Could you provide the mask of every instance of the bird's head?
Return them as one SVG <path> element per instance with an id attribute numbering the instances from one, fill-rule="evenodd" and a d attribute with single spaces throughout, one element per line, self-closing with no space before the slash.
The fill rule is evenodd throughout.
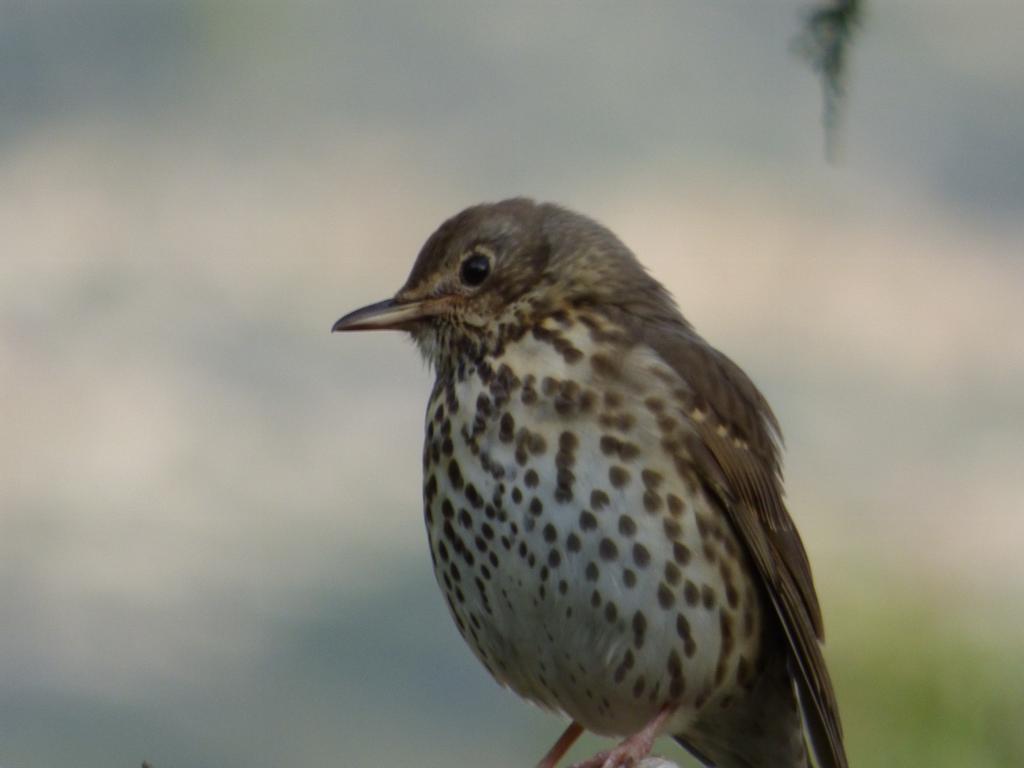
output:
<path id="1" fill-rule="evenodd" d="M 670 296 L 614 234 L 593 220 L 551 204 L 539 204 L 523 197 L 469 207 L 443 223 L 423 245 L 406 283 L 394 297 L 353 311 L 335 322 L 332 331 L 395 329 L 409 331 L 427 359 L 439 370 L 464 356 L 477 357 L 495 349 L 511 334 L 521 333 L 552 312 L 582 307 L 614 307 L 648 319 L 679 317 Z"/>

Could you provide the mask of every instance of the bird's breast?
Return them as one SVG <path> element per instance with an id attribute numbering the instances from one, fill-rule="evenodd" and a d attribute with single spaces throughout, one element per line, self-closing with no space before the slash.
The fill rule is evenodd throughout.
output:
<path id="1" fill-rule="evenodd" d="M 680 714 L 670 729 L 679 733 L 700 707 L 709 706 L 752 679 L 759 655 L 761 604 L 746 557 L 723 514 L 705 495 L 686 447 L 696 434 L 687 412 L 685 382 L 646 346 L 630 344 L 620 330 L 596 317 L 554 317 L 506 345 L 497 356 L 464 367 L 462 375 L 439 380 L 428 405 L 424 454 L 424 511 L 437 577 L 457 626 L 488 670 L 501 682 L 542 705 L 562 710 L 591 730 L 612 734 L 633 732 L 663 705 L 678 706 Z"/>

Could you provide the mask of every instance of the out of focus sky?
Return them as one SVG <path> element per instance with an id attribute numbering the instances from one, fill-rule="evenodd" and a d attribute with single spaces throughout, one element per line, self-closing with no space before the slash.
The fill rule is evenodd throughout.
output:
<path id="1" fill-rule="evenodd" d="M 1006 766 L 1024 763 L 1024 557 L 1024 72 L 1021 59 L 1024 7 L 997 0 L 870 3 L 852 55 L 837 165 L 824 161 L 819 82 L 791 50 L 805 2 L 710 3 L 88 2 L 5 1 L 0 6 L 0 750 L 2 768 L 49 766 L 315 766 L 532 764 L 564 725 L 498 689 L 462 645 L 433 582 L 420 512 L 420 435 L 430 376 L 411 344 L 398 336 L 330 337 L 329 327 L 341 313 L 394 292 L 432 228 L 465 205 L 525 193 L 591 214 L 618 233 L 674 294 L 687 318 L 750 373 L 773 404 L 786 433 L 788 499 L 812 557 L 829 631 L 828 646 L 854 765 Z M 606 744 L 590 739 L 573 756 Z"/>

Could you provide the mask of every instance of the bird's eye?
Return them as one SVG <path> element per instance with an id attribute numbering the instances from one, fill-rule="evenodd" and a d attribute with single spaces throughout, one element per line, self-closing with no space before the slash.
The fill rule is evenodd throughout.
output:
<path id="1" fill-rule="evenodd" d="M 473 253 L 462 262 L 460 270 L 460 278 L 463 284 L 472 287 L 476 287 L 483 283 L 490 273 L 490 260 L 486 255 L 479 253 Z"/>

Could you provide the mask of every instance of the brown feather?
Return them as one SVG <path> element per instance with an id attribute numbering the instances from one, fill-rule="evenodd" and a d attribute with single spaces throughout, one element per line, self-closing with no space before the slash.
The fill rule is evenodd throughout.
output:
<path id="1" fill-rule="evenodd" d="M 805 548 L 784 503 L 779 455 L 780 428 L 765 399 L 738 366 L 703 340 L 686 325 L 671 323 L 637 323 L 636 332 L 691 386 L 695 406 L 703 416 L 693 421 L 705 450 L 693 454 L 705 482 L 722 503 L 756 564 L 789 645 L 806 719 L 819 764 L 824 768 L 845 768 L 848 764 L 843 745 L 841 724 L 832 684 L 818 642 L 823 639 L 823 623 Z"/>

